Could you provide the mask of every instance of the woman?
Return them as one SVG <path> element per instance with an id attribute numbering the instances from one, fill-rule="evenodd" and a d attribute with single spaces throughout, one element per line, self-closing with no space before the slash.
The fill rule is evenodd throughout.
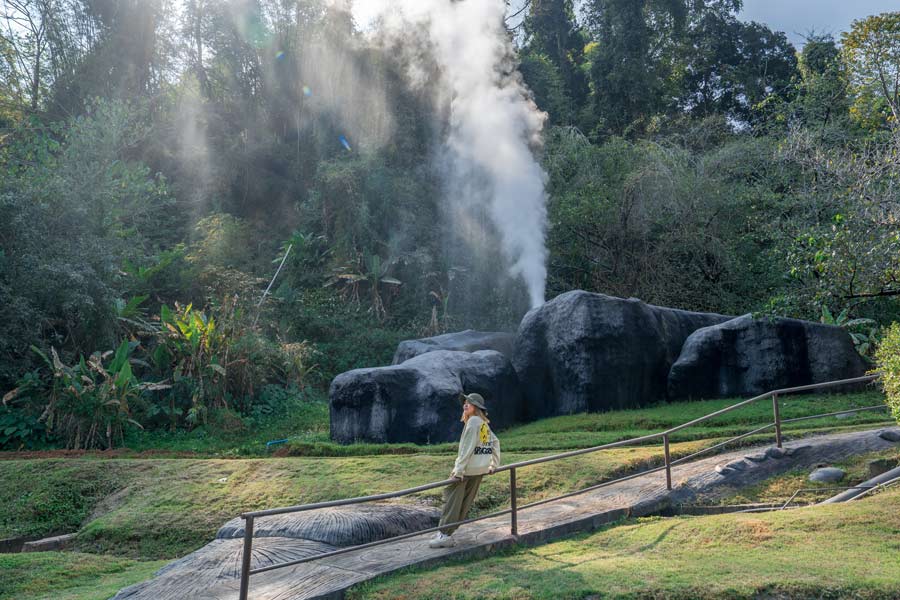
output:
<path id="1" fill-rule="evenodd" d="M 444 488 L 444 506 L 439 525 L 457 522 L 465 519 L 477 493 L 484 474 L 491 474 L 500 464 L 500 448 L 499 441 L 490 429 L 484 399 L 477 392 L 459 397 L 463 402 L 463 409 L 461 421 L 465 424 L 459 446 L 458 456 L 450 477 L 458 480 Z M 450 526 L 441 529 L 429 543 L 430 548 L 450 547 L 456 545 L 451 536 L 458 526 Z"/>

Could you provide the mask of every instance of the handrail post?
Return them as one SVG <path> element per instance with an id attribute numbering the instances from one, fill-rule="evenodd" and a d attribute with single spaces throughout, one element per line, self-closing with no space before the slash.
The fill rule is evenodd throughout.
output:
<path id="1" fill-rule="evenodd" d="M 668 434 L 663 434 L 664 448 L 664 454 L 666 473 L 666 478 L 667 490 L 672 490 L 671 469 L 670 449 L 669 442 L 669 438 Z"/>
<path id="2" fill-rule="evenodd" d="M 254 516 L 243 516 L 245 523 L 245 528 L 243 550 L 239 600 L 248 600 L 250 571 L 251 563 L 252 542 L 254 523 Z"/>
<path id="3" fill-rule="evenodd" d="M 517 526 L 517 507 L 516 474 L 516 469 L 514 468 L 509 469 L 510 475 L 510 491 L 511 513 L 511 535 L 517 537 L 518 533 Z"/>
<path id="4" fill-rule="evenodd" d="M 776 445 L 778 448 L 782 448 L 782 438 L 780 414 L 778 399 L 778 394 L 773 392 L 772 396 L 775 427 L 776 437 Z"/>

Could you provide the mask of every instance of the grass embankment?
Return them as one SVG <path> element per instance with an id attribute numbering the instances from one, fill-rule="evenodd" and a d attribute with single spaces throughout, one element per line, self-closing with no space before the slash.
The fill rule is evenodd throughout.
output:
<path id="1" fill-rule="evenodd" d="M 0 600 L 107 600 L 122 588 L 149 579 L 166 561 L 136 561 L 132 559 L 67 552 L 47 552 L 43 553 L 9 554 L 0 556 Z"/>
<path id="2" fill-rule="evenodd" d="M 900 489 L 857 502 L 770 513 L 642 519 L 615 524 L 599 532 L 533 548 L 517 548 L 487 559 L 460 561 L 429 570 L 413 569 L 353 588 L 347 596 L 353 600 L 449 599 L 574 599 L 601 598 L 704 599 L 781 598 L 802 599 L 847 598 L 881 600 L 900 596 Z"/>
<path id="3" fill-rule="evenodd" d="M 327 441 L 327 404 L 310 401 L 305 409 L 291 416 L 290 427 L 301 436 L 286 452 L 307 456 L 235 460 L 201 457 L 266 455 L 264 442 L 272 429 L 233 431 L 228 438 L 197 430 L 188 434 L 145 434 L 133 451 L 191 458 L 111 460 L 106 453 L 63 459 L 20 458 L 21 454 L 7 453 L 0 466 L 0 538 L 22 535 L 32 537 L 77 531 L 76 551 L 117 554 L 119 558 L 91 554 L 55 553 L 0 556 L 3 573 L 0 598 L 64 598 L 98 600 L 109 596 L 109 591 L 147 578 L 160 564 L 156 562 L 133 562 L 131 558 L 154 559 L 178 557 L 208 542 L 222 524 L 242 511 L 389 491 L 445 478 L 452 462 L 455 445 L 421 446 L 407 444 L 338 446 Z M 501 431 L 505 463 L 655 432 L 734 403 L 733 399 L 665 405 L 630 411 L 560 417 Z M 657 445 L 620 448 L 525 469 L 518 475 L 522 502 L 549 497 L 661 462 L 661 448 Z M 770 403 L 758 403 L 679 434 L 673 447 L 674 456 L 685 455 L 731 434 L 743 432 L 770 419 Z M 878 393 L 803 397 L 787 399 L 782 406 L 785 418 L 879 404 L 884 398 Z M 818 431 L 860 428 L 885 419 L 884 413 L 862 413 L 850 418 L 807 421 L 785 429 L 789 437 Z M 805 474 L 795 473 L 745 492 L 734 501 L 770 500 L 782 491 L 785 498 L 805 483 Z M 481 513 L 508 503 L 506 476 L 486 479 L 475 508 Z M 864 468 L 862 458 L 844 465 L 860 481 Z M 421 501 L 439 504 L 439 490 L 421 495 Z M 771 433 L 756 439 L 771 441 Z"/>
<path id="4" fill-rule="evenodd" d="M 366 456 L 301 457 L 236 460 L 212 459 L 155 459 L 99 460 L 95 458 L 10 460 L 0 461 L 0 507 L 0 539 L 20 535 L 35 537 L 78 531 L 76 549 L 152 559 L 177 557 L 208 542 L 222 524 L 242 511 L 386 492 L 445 478 L 451 466 L 455 445 L 424 446 L 402 445 L 361 445 L 345 447 L 329 444 L 322 447 L 323 452 L 371 453 Z M 710 412 L 735 401 L 719 400 L 657 406 L 639 410 L 560 417 L 513 428 L 501 434 L 506 463 L 547 454 L 551 450 L 573 449 L 658 431 Z M 656 445 L 620 448 L 527 468 L 518 475 L 523 503 L 592 485 L 620 474 L 662 463 L 661 447 Z M 685 455 L 715 442 L 720 436 L 743 432 L 770 419 L 770 405 L 761 402 L 686 431 L 674 438 L 673 456 Z M 808 396 L 785 400 L 783 407 L 785 418 L 877 404 L 884 399 L 877 393 L 836 396 Z M 862 426 L 885 417 L 882 413 L 861 413 L 844 421 L 831 418 L 802 422 L 785 431 L 790 435 L 801 435 L 811 431 Z M 508 497 L 506 476 L 486 479 L 475 510 L 490 511 L 506 504 Z M 425 501 L 439 504 L 439 490 L 422 495 Z M 756 439 L 771 440 L 771 433 Z"/>
<path id="5" fill-rule="evenodd" d="M 233 460 L 211 459 L 149 460 L 114 460 L 72 459 L 0 461 L 0 505 L 8 508 L 0 514 L 0 538 L 16 535 L 45 535 L 78 530 L 76 548 L 83 551 L 106 552 L 135 557 L 171 558 L 185 554 L 209 541 L 224 522 L 247 510 L 327 500 L 390 491 L 444 479 L 452 466 L 451 455 L 424 455 L 329 458 L 284 458 Z M 658 447 L 620 449 L 577 457 L 551 465 L 535 465 L 518 477 L 523 501 L 548 497 L 591 484 L 658 459 Z M 502 474 L 484 481 L 475 509 L 486 512 L 508 502 L 507 477 Z M 422 500 L 439 505 L 440 489 L 420 495 Z M 510 453 L 505 458 L 512 462 L 538 456 L 532 453 Z M 675 452 L 689 452 L 699 447 L 699 442 L 674 446 Z"/>

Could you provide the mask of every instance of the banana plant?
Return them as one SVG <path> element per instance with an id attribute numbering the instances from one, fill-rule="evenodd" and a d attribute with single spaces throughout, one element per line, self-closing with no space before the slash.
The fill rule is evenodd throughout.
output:
<path id="1" fill-rule="evenodd" d="M 827 306 L 822 306 L 822 312 L 819 322 L 840 327 L 846 330 L 850 336 L 858 353 L 863 356 L 870 358 L 880 338 L 880 329 L 875 320 L 868 318 L 849 319 L 849 308 L 845 308 L 835 317 Z M 859 330 L 866 327 L 864 331 Z"/>

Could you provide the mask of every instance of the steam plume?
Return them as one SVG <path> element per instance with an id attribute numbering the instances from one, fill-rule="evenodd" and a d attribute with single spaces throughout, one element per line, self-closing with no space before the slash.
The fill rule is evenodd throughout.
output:
<path id="1" fill-rule="evenodd" d="M 354 14 L 359 23 L 377 19 L 379 33 L 390 37 L 393 42 L 417 47 L 407 49 L 412 61 L 409 73 L 414 82 L 435 63 L 440 73 L 438 95 L 449 104 L 449 130 L 446 142 L 446 152 L 452 197 L 448 200 L 463 207 L 485 206 L 500 236 L 501 247 L 510 264 L 510 274 L 524 278 L 533 308 L 544 302 L 547 251 L 545 247 L 546 209 L 544 185 L 546 176 L 532 153 L 540 144 L 540 134 L 547 115 L 536 108 L 514 67 L 514 54 L 503 24 L 505 4 L 502 0 L 360 0 Z M 425 53 L 415 34 L 425 34 Z"/>

